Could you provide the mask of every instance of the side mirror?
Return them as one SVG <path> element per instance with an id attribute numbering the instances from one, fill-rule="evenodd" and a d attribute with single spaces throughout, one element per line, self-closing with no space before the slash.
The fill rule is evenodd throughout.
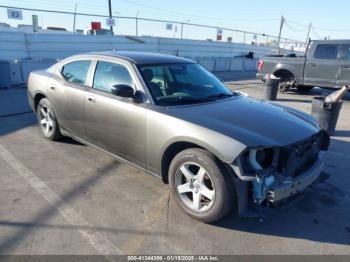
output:
<path id="1" fill-rule="evenodd" d="M 111 93 L 117 96 L 128 98 L 134 98 L 134 90 L 131 86 L 122 84 L 117 84 L 119 85 L 114 85 L 111 89 Z"/>

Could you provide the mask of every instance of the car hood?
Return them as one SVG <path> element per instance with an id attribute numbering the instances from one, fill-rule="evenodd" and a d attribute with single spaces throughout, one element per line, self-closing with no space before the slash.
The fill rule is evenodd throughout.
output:
<path id="1" fill-rule="evenodd" d="M 291 144 L 307 138 L 321 130 L 313 117 L 298 110 L 261 100 L 257 100 L 252 98 L 241 95 L 239 97 L 202 104 L 170 107 L 166 108 L 166 114 L 220 133 L 230 137 L 248 146 L 283 146 Z"/>

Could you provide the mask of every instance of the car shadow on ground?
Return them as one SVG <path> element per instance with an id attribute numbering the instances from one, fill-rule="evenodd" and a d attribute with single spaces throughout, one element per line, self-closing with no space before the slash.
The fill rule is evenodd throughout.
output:
<path id="1" fill-rule="evenodd" d="M 350 148 L 350 143 L 342 140 L 332 139 L 329 155 L 324 168 L 324 172 L 321 176 L 321 180 L 317 181 L 296 199 L 280 207 L 268 209 L 267 216 L 263 222 L 256 218 L 238 218 L 236 212 L 231 212 L 228 216 L 214 224 L 214 226 L 257 234 L 290 238 L 303 239 L 325 243 L 339 244 L 344 245 L 350 245 L 350 185 L 350 180 L 348 176 Z M 346 131 L 347 135 L 350 132 Z"/>
<path id="2" fill-rule="evenodd" d="M 306 96 L 310 96 L 310 102 L 312 101 L 312 97 L 315 96 L 326 96 L 338 90 L 334 89 L 320 88 L 316 87 L 308 91 L 300 91 L 296 89 L 291 89 L 285 94 L 293 95 L 297 95 L 297 96 L 301 95 Z M 343 98 L 343 101 L 350 101 L 350 92 L 347 92 Z M 295 102 L 299 102 L 299 99 L 296 99 Z"/>
<path id="3" fill-rule="evenodd" d="M 40 128 L 38 124 L 37 125 L 37 120 L 35 114 L 31 112 L 32 113 L 24 113 L 8 116 L 0 116 L 0 137 L 5 135 L 11 133 L 18 131 L 18 130 L 26 128 L 30 126 L 37 126 L 39 130 Z M 67 137 L 64 137 L 60 140 L 56 142 L 63 143 L 72 145 L 76 145 L 85 146 L 85 145 L 71 138 Z"/>
<path id="4" fill-rule="evenodd" d="M 114 161 L 98 171 L 96 175 L 89 178 L 84 181 L 76 186 L 73 187 L 62 197 L 62 201 L 58 201 L 56 205 L 49 206 L 48 208 L 39 211 L 31 222 L 26 223 L 28 224 L 39 225 L 43 223 L 48 220 L 56 214 L 58 208 L 64 203 L 68 203 L 82 194 L 83 194 L 82 189 L 88 187 L 92 187 L 100 180 L 105 176 L 108 175 L 109 171 L 117 167 L 119 164 L 118 162 Z M 36 228 L 36 226 L 17 226 L 15 232 L 8 237 L 0 239 L 0 254 L 4 254 L 10 251 L 17 246 L 27 238 Z M 9 225 L 16 222 L 6 221 L 2 221 L 5 222 L 3 225 Z"/>
<path id="5" fill-rule="evenodd" d="M 86 225 L 64 225 L 48 223 L 49 220 L 56 215 L 59 210 L 64 204 L 68 204 L 78 198 L 84 195 L 84 189 L 92 187 L 100 183 L 104 179 L 114 174 L 114 170 L 120 166 L 120 162 L 114 160 L 97 169 L 95 174 L 87 178 L 81 182 L 71 187 L 61 198 L 57 203 L 39 211 L 30 221 L 22 222 L 24 221 L 18 221 L 0 220 L 0 227 L 13 227 L 13 233 L 8 236 L 0 239 L 0 254 L 7 254 L 11 252 L 37 230 L 43 228 L 52 229 L 73 230 L 91 230 L 101 232 L 107 232 L 117 234 L 131 234 L 140 235 L 145 233 L 139 230 L 133 229 L 132 228 L 128 229 L 107 227 L 98 225 L 90 227 Z M 157 230 L 146 234 L 150 235 L 160 235 L 165 233 Z"/>
<path id="6" fill-rule="evenodd" d="M 213 225 L 223 227 L 231 230 L 240 231 L 269 236 L 274 236 L 287 238 L 302 239 L 324 243 L 328 243 L 346 245 L 350 244 L 350 229 L 349 214 L 343 214 L 325 218 L 319 212 L 327 212 L 332 213 L 332 208 L 328 209 L 328 207 L 338 208 L 339 204 L 339 198 L 345 197 L 346 193 L 340 190 L 329 182 L 324 182 L 323 185 L 316 185 L 310 188 L 295 200 L 283 206 L 269 210 L 267 216 L 264 220 L 248 218 L 237 218 L 237 215 L 232 212 L 229 216 Z M 349 223 L 346 225 L 339 226 L 339 223 Z"/>
<path id="7" fill-rule="evenodd" d="M 63 137 L 63 138 L 55 142 L 62 143 L 72 145 L 83 146 L 87 146 L 69 137 Z"/>
<path id="8" fill-rule="evenodd" d="M 350 130 L 336 130 L 334 134 L 334 136 L 339 137 L 350 137 Z"/>
<path id="9" fill-rule="evenodd" d="M 37 125 L 37 121 L 36 116 L 32 113 L 25 113 L 21 114 L 17 114 L 13 116 L 4 116 L 0 117 L 0 136 L 3 136 L 10 133 L 15 132 L 20 129 L 22 129 L 33 125 Z"/>

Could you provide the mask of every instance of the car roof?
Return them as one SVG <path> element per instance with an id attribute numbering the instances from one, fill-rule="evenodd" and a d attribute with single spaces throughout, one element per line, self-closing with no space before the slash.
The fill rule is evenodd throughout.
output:
<path id="1" fill-rule="evenodd" d="M 185 63 L 195 63 L 195 62 L 189 59 L 184 58 L 165 54 L 145 52 L 131 51 L 109 51 L 105 52 L 97 52 L 87 53 L 90 55 L 96 55 L 114 57 L 124 59 L 139 65 L 154 64 L 162 64 Z"/>

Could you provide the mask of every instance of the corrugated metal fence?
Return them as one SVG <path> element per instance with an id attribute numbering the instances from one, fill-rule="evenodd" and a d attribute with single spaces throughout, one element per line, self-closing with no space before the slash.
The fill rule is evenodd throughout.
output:
<path id="1" fill-rule="evenodd" d="M 232 57 L 244 55 L 251 51 L 255 53 L 255 57 L 259 57 L 273 52 L 271 48 L 259 46 L 235 43 L 209 41 L 174 39 L 170 38 L 148 37 L 108 36 L 69 35 L 55 34 L 36 34 L 5 32 L 0 32 L 0 60 L 9 60 L 29 58 L 35 59 L 40 58 L 49 58 L 60 59 L 70 55 L 83 52 L 107 50 L 133 50 L 165 53 L 187 57 Z"/>
<path id="2" fill-rule="evenodd" d="M 151 52 L 157 52 L 181 56 L 195 60 L 212 72 L 225 71 L 242 71 L 255 70 L 257 58 L 274 52 L 271 48 L 259 46 L 235 43 L 194 40 L 190 40 L 155 37 L 115 36 L 64 35 L 62 34 L 40 34 L 9 32 L 0 32 L 0 61 L 9 61 L 8 65 L 3 64 L 0 69 L 2 77 L 7 77 L 5 71 L 10 73 L 11 84 L 25 83 L 28 77 L 30 71 L 40 68 L 44 68 L 54 63 L 57 59 L 61 59 L 74 54 L 95 51 L 118 50 L 127 50 Z M 254 52 L 254 59 L 244 58 L 250 52 Z"/>

